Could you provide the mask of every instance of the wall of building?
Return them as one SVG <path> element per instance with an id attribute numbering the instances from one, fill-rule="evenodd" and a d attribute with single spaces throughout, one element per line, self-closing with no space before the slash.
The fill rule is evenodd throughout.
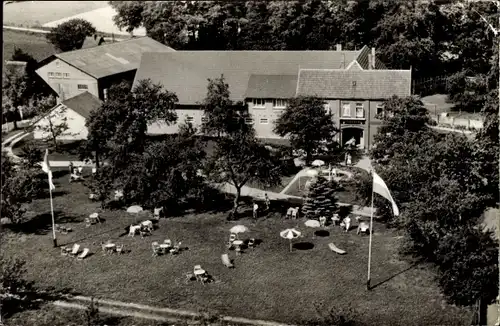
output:
<path id="1" fill-rule="evenodd" d="M 282 138 L 273 132 L 275 122 L 283 112 L 284 112 L 285 108 L 274 108 L 272 99 L 266 99 L 263 107 L 255 107 L 252 101 L 247 101 L 246 104 L 248 108 L 248 111 L 253 120 L 252 122 L 258 138 Z"/>
<path id="2" fill-rule="evenodd" d="M 36 123 L 33 134 L 35 139 L 44 139 L 52 136 L 49 130 L 50 123 L 49 122 L 49 118 L 53 126 L 57 126 L 66 123 L 69 128 L 56 138 L 59 140 L 76 140 L 87 139 L 88 131 L 85 125 L 85 118 L 72 110 L 62 105 L 58 105 L 49 115 Z"/>
<path id="3" fill-rule="evenodd" d="M 56 59 L 36 70 L 37 74 L 57 93 L 59 102 L 75 96 L 87 91 L 95 96 L 98 96 L 98 84 L 96 79 L 89 75 L 57 58 Z"/>
<path id="4" fill-rule="evenodd" d="M 177 117 L 177 123 L 170 125 L 168 125 L 162 122 L 157 122 L 153 123 L 148 126 L 148 134 L 154 135 L 169 134 L 173 134 L 179 132 L 179 125 L 183 123 L 187 119 L 196 127 L 200 127 L 202 123 L 203 110 L 194 108 L 184 109 L 186 108 L 176 109 Z"/>
<path id="5" fill-rule="evenodd" d="M 117 85 L 124 81 L 129 82 L 132 87 L 132 85 L 134 80 L 135 74 L 137 70 L 136 69 L 122 73 L 109 76 L 99 79 L 98 84 L 98 96 L 101 100 L 105 100 L 105 95 L 113 85 Z"/>

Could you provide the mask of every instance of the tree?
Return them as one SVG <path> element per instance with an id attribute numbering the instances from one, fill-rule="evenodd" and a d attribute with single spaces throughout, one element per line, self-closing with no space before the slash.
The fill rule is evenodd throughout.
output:
<path id="1" fill-rule="evenodd" d="M 289 100 L 287 107 L 281 116 L 275 121 L 274 132 L 282 137 L 289 137 L 291 144 L 293 148 L 303 150 L 306 154 L 306 164 L 310 164 L 312 159 L 312 154 L 315 149 L 319 148 L 322 141 L 331 142 L 337 130 L 334 125 L 331 115 L 327 113 L 324 107 L 325 101 L 314 97 L 297 97 Z"/>
<path id="2" fill-rule="evenodd" d="M 27 270 L 25 266 L 26 262 L 18 258 L 7 257 L 3 254 L 0 258 L 1 273 L 0 274 L 0 304 L 2 315 L 1 317 L 9 317 L 7 316 L 25 302 L 24 293 L 32 289 L 32 283 L 27 281 L 25 277 Z"/>
<path id="3" fill-rule="evenodd" d="M 168 124 L 175 122 L 177 118 L 174 108 L 178 100 L 175 94 L 163 89 L 161 85 L 154 84 L 149 80 L 142 80 L 129 92 L 127 84 L 123 83 L 111 89 L 109 99 L 103 103 L 99 109 L 92 113 L 87 123 L 89 133 L 88 146 L 86 150 L 91 150 L 109 160 L 117 173 L 127 168 L 129 156 L 135 153 L 143 153 L 146 143 L 146 136 L 148 124 L 159 121 Z"/>
<path id="4" fill-rule="evenodd" d="M 202 132 L 207 135 L 215 135 L 220 138 L 223 135 L 227 135 L 236 132 L 247 132 L 250 130 L 248 126 L 245 122 L 245 118 L 250 117 L 242 105 L 235 104 L 231 101 L 230 96 L 229 85 L 225 83 L 224 77 L 222 74 L 220 78 L 212 79 L 208 79 L 207 95 L 203 103 L 203 108 L 205 116 L 207 120 L 202 124 Z"/>
<path id="5" fill-rule="evenodd" d="M 33 56 L 19 48 L 15 47 L 14 52 L 11 58 L 12 61 L 26 62 L 26 67 L 25 71 L 26 75 L 26 88 L 23 97 L 25 100 L 24 105 L 28 105 L 29 99 L 48 96 L 53 92 L 48 84 L 36 73 L 37 65 L 38 65 L 37 60 L 33 58 Z"/>
<path id="6" fill-rule="evenodd" d="M 65 133 L 69 128 L 67 121 L 67 117 L 65 116 L 66 108 L 58 108 L 54 111 L 53 109 L 56 103 L 54 96 L 49 96 L 35 101 L 33 105 L 36 107 L 36 111 L 41 120 L 43 119 L 35 128 L 41 131 L 45 135 L 45 140 L 52 142 L 56 151 L 58 151 L 58 137 Z"/>
<path id="7" fill-rule="evenodd" d="M 310 186 L 305 203 L 304 202 L 303 210 L 308 219 L 318 219 L 323 216 L 329 218 L 333 216 L 337 209 L 337 198 L 334 196 L 339 187 L 335 181 L 331 180 L 329 181 L 322 176 L 319 176 L 314 183 Z"/>
<path id="8" fill-rule="evenodd" d="M 233 216 L 237 213 L 242 187 L 249 182 L 257 182 L 263 185 L 270 186 L 276 185 L 281 183 L 281 161 L 276 157 L 262 144 L 258 142 L 252 134 L 241 132 L 227 137 L 220 138 L 217 144 L 214 153 L 210 159 L 207 166 L 207 174 L 210 179 L 218 183 L 227 182 L 231 183 L 236 189 L 236 191 L 232 213 Z"/>
<path id="9" fill-rule="evenodd" d="M 25 103 L 27 86 L 27 78 L 25 73 L 14 66 L 6 66 L 2 77 L 2 88 L 3 92 L 2 97 L 2 113 L 10 118 L 14 123 L 14 129 L 17 129 L 18 112 L 18 108 Z"/>
<path id="10" fill-rule="evenodd" d="M 90 23 L 83 19 L 75 18 L 62 23 L 59 25 L 51 29 L 50 33 L 46 35 L 47 40 L 58 49 L 63 52 L 71 51 L 79 49 L 82 47 L 86 37 L 94 35 L 96 31 L 95 27 Z"/>
<path id="11" fill-rule="evenodd" d="M 97 200 L 101 201 L 101 208 L 105 209 L 108 199 L 110 198 L 110 194 L 113 189 L 114 184 L 112 167 L 104 165 L 106 166 L 99 167 L 96 172 L 92 176 L 88 182 L 87 186 L 91 192 L 91 193 L 95 195 Z"/>
<path id="12" fill-rule="evenodd" d="M 143 19 L 142 15 L 145 7 L 145 2 L 141 1 L 109 1 L 109 4 L 116 10 L 117 14 L 113 18 L 114 23 L 121 29 L 124 28 L 127 32 L 131 33 L 135 29 L 141 26 Z"/>

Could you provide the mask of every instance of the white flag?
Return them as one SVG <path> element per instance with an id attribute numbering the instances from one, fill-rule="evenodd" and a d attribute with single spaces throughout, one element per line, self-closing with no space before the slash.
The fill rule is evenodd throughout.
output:
<path id="1" fill-rule="evenodd" d="M 48 149 L 46 149 L 46 154 L 45 152 L 44 160 L 41 165 L 44 172 L 48 174 L 48 178 L 50 190 L 54 190 L 55 189 L 55 185 L 53 184 L 52 177 L 52 171 L 51 171 L 49 162 L 48 157 Z"/>
<path id="2" fill-rule="evenodd" d="M 380 176 L 379 176 L 374 172 L 376 171 L 372 171 L 373 173 L 373 192 L 377 193 L 391 202 L 394 215 L 395 216 L 399 216 L 399 210 L 387 186 Z"/>

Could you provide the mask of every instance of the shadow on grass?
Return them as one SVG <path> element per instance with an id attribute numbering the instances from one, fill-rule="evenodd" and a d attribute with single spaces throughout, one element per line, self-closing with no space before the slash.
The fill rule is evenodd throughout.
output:
<path id="1" fill-rule="evenodd" d="M 36 289 L 31 282 L 26 285 L 26 290 L 19 293 L 19 298 L 13 297 L 2 300 L 2 317 L 6 319 L 17 313 L 27 310 L 37 310 L 47 303 L 47 302 L 66 299 L 68 295 L 73 296 L 81 295 L 82 294 L 68 288 L 58 289 L 53 288 L 41 289 Z"/>
<path id="2" fill-rule="evenodd" d="M 314 244 L 309 242 L 301 242 L 297 243 L 294 243 L 292 247 L 297 250 L 310 250 L 314 248 Z"/>
<path id="3" fill-rule="evenodd" d="M 420 265 L 421 262 L 415 262 L 413 264 L 399 272 L 398 272 L 391 276 L 371 286 L 370 287 L 371 290 L 375 289 L 377 287 L 386 283 L 390 281 L 396 277 L 404 273 L 413 269 L 419 265 Z"/>
<path id="4" fill-rule="evenodd" d="M 66 195 L 69 192 L 61 190 L 57 190 L 52 192 L 52 198 L 54 198 Z M 50 198 L 50 194 L 49 191 L 46 191 L 37 196 L 37 199 L 48 199 Z"/>
<path id="5" fill-rule="evenodd" d="M 51 213 L 45 213 L 43 214 L 37 215 L 30 219 L 21 223 L 6 225 L 3 227 L 9 228 L 11 231 L 16 232 L 29 234 L 44 235 L 50 231 L 52 227 L 52 217 Z M 54 216 L 58 224 L 59 222 L 64 221 L 69 222 L 74 221 L 75 217 L 65 217 L 59 218 L 63 215 L 61 211 L 54 211 Z"/>
<path id="6" fill-rule="evenodd" d="M 91 235 L 78 239 L 66 243 L 63 245 L 69 245 L 77 243 L 97 237 L 101 235 L 119 230 L 122 227 L 117 227 L 115 228 L 106 230 L 98 233 L 94 233 Z M 116 240 L 121 236 L 116 236 L 111 239 L 116 239 Z M 62 245 L 61 243 L 60 246 Z"/>
<path id="7" fill-rule="evenodd" d="M 319 230 L 314 232 L 314 235 L 320 237 L 326 237 L 330 236 L 330 232 L 325 230 Z"/>

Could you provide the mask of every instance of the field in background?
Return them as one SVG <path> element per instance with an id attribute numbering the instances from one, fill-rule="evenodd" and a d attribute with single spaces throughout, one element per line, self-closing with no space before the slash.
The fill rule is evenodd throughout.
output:
<path id="1" fill-rule="evenodd" d="M 107 1 L 26 1 L 24 2 L 4 4 L 3 9 L 3 24 L 6 25 L 22 27 L 38 27 L 49 22 L 101 8 L 109 6 Z"/>
<path id="2" fill-rule="evenodd" d="M 447 102 L 447 94 L 434 94 L 434 95 L 423 97 L 422 101 L 428 110 L 430 115 L 434 117 L 443 113 L 447 113 L 450 117 L 466 119 L 480 119 L 482 118 L 480 113 L 461 112 L 457 111 L 451 111 L 455 104 Z"/>
<path id="3" fill-rule="evenodd" d="M 55 50 L 52 44 L 48 43 L 44 34 L 39 34 L 15 31 L 3 29 L 3 60 L 10 60 L 16 47 L 21 49 L 31 55 L 37 60 L 39 61 L 46 58 L 55 53 Z"/>

